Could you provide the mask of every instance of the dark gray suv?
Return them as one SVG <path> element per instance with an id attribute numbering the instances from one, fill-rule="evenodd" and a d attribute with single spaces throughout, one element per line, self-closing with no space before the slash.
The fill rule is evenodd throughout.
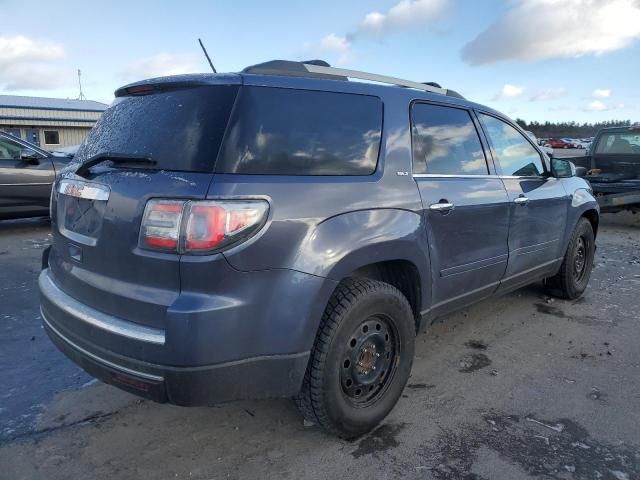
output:
<path id="1" fill-rule="evenodd" d="M 599 211 L 589 186 L 568 162 L 548 159 L 520 128 L 504 115 L 436 86 L 333 68 L 320 62 L 273 61 L 247 68 L 239 74 L 206 74 L 158 78 L 123 87 L 55 186 L 51 201 L 53 244 L 43 260 L 45 268 L 39 278 L 43 324 L 54 343 L 85 370 L 104 381 L 148 398 L 180 405 L 200 405 L 243 398 L 294 397 L 305 418 L 342 437 L 354 437 L 371 429 L 391 410 L 401 394 L 411 370 L 416 332 L 437 316 L 479 300 L 542 280 L 562 298 L 577 298 L 585 290 L 592 268 Z"/>

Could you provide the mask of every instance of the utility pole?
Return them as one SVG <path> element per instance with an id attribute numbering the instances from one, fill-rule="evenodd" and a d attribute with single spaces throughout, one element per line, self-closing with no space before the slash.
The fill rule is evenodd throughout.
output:
<path id="1" fill-rule="evenodd" d="M 84 94 L 82 90 L 81 77 L 81 71 L 79 68 L 77 71 L 78 76 L 79 90 L 79 94 L 77 98 L 79 100 L 86 100 L 86 96 Z"/>

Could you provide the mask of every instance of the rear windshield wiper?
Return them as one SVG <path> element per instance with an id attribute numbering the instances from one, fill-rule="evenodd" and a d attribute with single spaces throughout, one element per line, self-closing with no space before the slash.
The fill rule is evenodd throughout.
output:
<path id="1" fill-rule="evenodd" d="M 111 153 L 104 152 L 96 155 L 83 162 L 80 167 L 75 171 L 76 175 L 83 177 L 87 174 L 90 168 L 105 161 L 109 161 L 115 164 L 117 163 L 138 164 L 149 164 L 153 165 L 157 163 L 156 161 L 147 156 L 131 154 Z"/>

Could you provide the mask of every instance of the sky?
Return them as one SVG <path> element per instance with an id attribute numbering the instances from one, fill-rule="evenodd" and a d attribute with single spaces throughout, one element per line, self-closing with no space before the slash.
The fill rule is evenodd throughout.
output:
<path id="1" fill-rule="evenodd" d="M 616 119 L 640 120 L 640 0 L 345 0 L 305 1 L 224 0 L 168 2 L 164 1 L 48 1 L 0 0 L 0 94 L 72 98 L 79 96 L 77 70 L 81 68 L 83 92 L 88 99 L 111 103 L 114 89 L 132 81 L 169 74 L 210 71 L 196 40 L 201 37 L 218 71 L 232 72 L 269 59 L 324 59 L 332 65 L 421 81 L 435 81 L 462 94 L 467 98 L 529 121 L 566 121 L 589 122 Z"/>

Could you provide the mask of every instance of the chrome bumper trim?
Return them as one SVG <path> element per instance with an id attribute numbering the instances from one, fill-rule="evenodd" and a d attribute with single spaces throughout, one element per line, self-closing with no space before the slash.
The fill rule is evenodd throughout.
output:
<path id="1" fill-rule="evenodd" d="M 164 345 L 165 341 L 165 334 L 164 330 L 159 329 L 137 324 L 116 318 L 98 311 L 81 303 L 65 293 L 56 286 L 48 274 L 48 269 L 44 269 L 41 273 L 38 280 L 41 293 L 52 303 L 58 308 L 70 315 L 96 327 L 111 333 L 139 341 L 160 345 Z"/>
<path id="2" fill-rule="evenodd" d="M 41 314 L 43 321 L 52 332 L 71 347 L 96 362 L 113 369 L 132 376 L 156 382 L 163 382 L 165 378 L 159 376 L 133 370 L 123 366 L 115 364 L 96 355 L 84 349 L 65 336 L 50 323 L 41 308 Z"/>

